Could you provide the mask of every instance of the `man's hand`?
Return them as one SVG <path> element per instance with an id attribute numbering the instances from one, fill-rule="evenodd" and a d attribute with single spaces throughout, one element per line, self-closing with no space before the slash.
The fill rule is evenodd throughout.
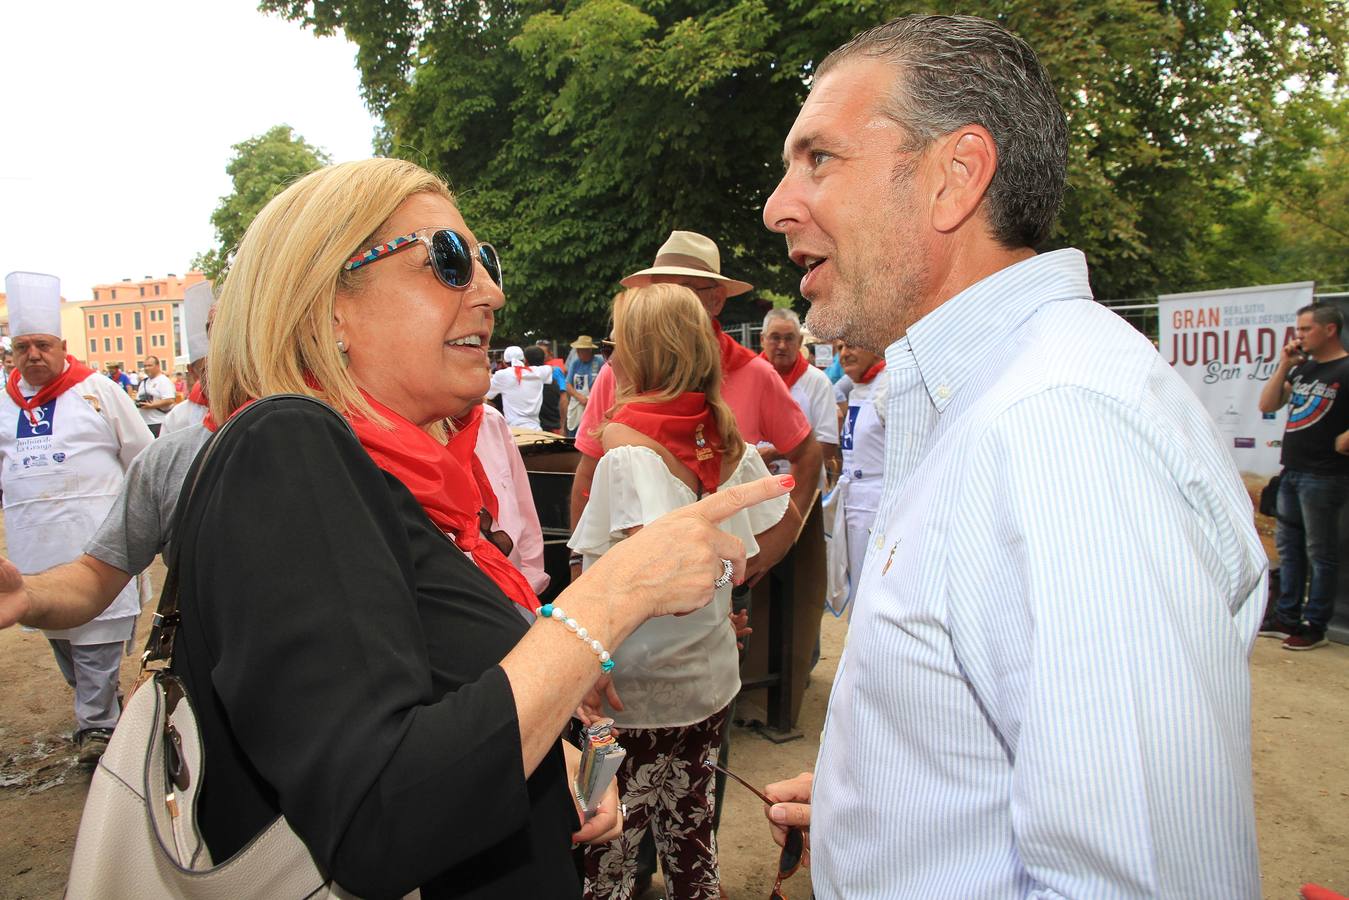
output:
<path id="1" fill-rule="evenodd" d="M 7 559 L 0 557 L 0 629 L 7 628 L 17 624 L 30 613 L 30 598 L 22 575 L 14 565 Z"/>
<path id="2" fill-rule="evenodd" d="M 1335 437 L 1334 446 L 1336 452 L 1342 454 L 1349 455 L 1349 430 Z"/>
<path id="3" fill-rule="evenodd" d="M 1300 364 L 1307 359 L 1300 340 L 1295 339 L 1286 343 L 1282 349 L 1280 363 L 1286 369 Z"/>
<path id="4" fill-rule="evenodd" d="M 806 851 L 802 862 L 809 867 L 809 831 L 811 815 L 810 804 L 813 786 L 813 774 L 808 772 L 791 779 L 766 785 L 765 795 L 775 801 L 774 805 L 766 809 L 766 814 L 770 821 L 770 827 L 773 839 L 780 846 L 784 845 L 789 827 L 803 828 Z"/>
<path id="5" fill-rule="evenodd" d="M 770 465 L 772 462 L 787 458 L 773 445 L 768 443 L 758 444 L 756 449 L 765 465 Z"/>

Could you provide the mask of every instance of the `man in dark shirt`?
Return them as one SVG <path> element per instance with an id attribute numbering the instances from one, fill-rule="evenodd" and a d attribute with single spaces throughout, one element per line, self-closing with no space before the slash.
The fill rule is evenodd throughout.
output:
<path id="1" fill-rule="evenodd" d="M 1311 304 L 1297 311 L 1296 339 L 1283 348 L 1278 368 L 1261 392 L 1260 411 L 1271 413 L 1291 403 L 1282 448 L 1282 470 L 1278 492 L 1276 542 L 1280 560 L 1280 595 L 1276 609 L 1262 624 L 1260 635 L 1282 638 L 1285 650 L 1309 650 L 1326 645 L 1325 632 L 1334 609 L 1338 567 L 1338 522 L 1342 506 L 1349 495 L 1349 397 L 1342 401 L 1337 397 L 1349 384 L 1349 355 L 1341 344 L 1343 317 L 1335 306 Z"/>
<path id="2" fill-rule="evenodd" d="M 552 368 L 551 379 L 544 384 L 539 415 L 540 426 L 542 430 L 554 433 L 561 433 L 560 395 L 565 386 L 565 375 L 556 368 Z M 546 364 L 545 350 L 539 345 L 524 348 L 525 362 L 531 366 L 541 366 Z"/>

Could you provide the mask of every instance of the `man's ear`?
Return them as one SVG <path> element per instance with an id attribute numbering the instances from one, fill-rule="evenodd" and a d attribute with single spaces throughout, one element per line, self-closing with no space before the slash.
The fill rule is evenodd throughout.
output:
<path id="1" fill-rule="evenodd" d="M 997 149 L 990 133 L 980 125 L 968 124 L 939 139 L 932 149 L 935 174 L 938 181 L 932 207 L 932 224 L 936 230 L 948 233 L 955 231 L 976 213 L 986 193 L 996 170 L 997 162 Z"/>

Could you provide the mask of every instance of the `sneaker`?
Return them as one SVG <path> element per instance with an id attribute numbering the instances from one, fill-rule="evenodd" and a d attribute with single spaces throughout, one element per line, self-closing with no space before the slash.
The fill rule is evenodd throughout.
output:
<path id="1" fill-rule="evenodd" d="M 1312 650 L 1329 644 L 1323 631 L 1306 626 L 1282 642 L 1282 649 L 1297 651 Z"/>
<path id="2" fill-rule="evenodd" d="M 112 733 L 111 729 L 98 728 L 84 729 L 77 734 L 75 739 L 78 747 L 78 762 L 83 765 L 92 766 L 96 765 L 107 748 Z"/>
<path id="3" fill-rule="evenodd" d="M 1258 632 L 1259 636 L 1277 638 L 1281 640 L 1286 640 L 1297 632 L 1298 628 L 1289 624 L 1277 616 L 1272 614 L 1265 617 Z"/>

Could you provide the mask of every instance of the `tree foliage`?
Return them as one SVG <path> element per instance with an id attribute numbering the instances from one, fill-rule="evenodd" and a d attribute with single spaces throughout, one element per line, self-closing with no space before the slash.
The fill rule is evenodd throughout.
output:
<path id="1" fill-rule="evenodd" d="M 264 0 L 263 7 L 326 33 L 340 27 L 357 45 L 366 98 L 385 121 L 384 151 L 418 161 L 448 176 L 475 231 L 503 249 L 510 299 L 504 329 L 601 327 L 608 300 L 620 276 L 646 264 L 672 227 L 700 230 L 719 240 L 725 270 L 758 285 L 760 295 L 796 297 L 799 273 L 787 263 L 781 240 L 761 224 L 762 205 L 779 177 L 782 142 L 808 89 L 811 72 L 826 53 L 856 32 L 904 13 L 929 10 L 906 0 L 450 0 L 433 4 L 387 4 L 379 0 Z M 1335 171 L 1313 157 L 1326 134 L 1310 127 L 1345 61 L 1345 11 L 1341 0 L 1255 0 L 1241 5 L 1219 0 L 957 0 L 942 11 L 997 18 L 1038 49 L 1071 121 L 1069 195 L 1052 243 L 1082 247 L 1091 259 L 1097 296 L 1115 298 L 1186 289 L 1256 274 L 1284 277 L 1295 256 L 1281 253 L 1289 215 L 1261 186 Z M 1242 256 L 1260 263 L 1244 270 L 1231 264 Z"/>
<path id="2" fill-rule="evenodd" d="M 274 197 L 296 179 L 327 164 L 330 160 L 324 151 L 307 143 L 287 125 L 275 125 L 265 133 L 233 145 L 233 154 L 225 169 L 233 184 L 232 193 L 222 197 L 210 220 L 216 231 L 217 245 L 195 258 L 192 265 L 204 272 L 209 279 L 215 280 L 227 269 L 236 247 L 255 216 Z"/>

